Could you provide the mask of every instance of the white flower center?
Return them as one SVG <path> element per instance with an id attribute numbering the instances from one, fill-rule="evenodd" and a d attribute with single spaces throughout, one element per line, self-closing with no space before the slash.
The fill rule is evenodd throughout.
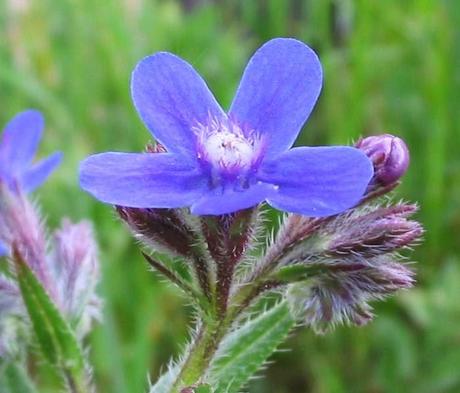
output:
<path id="1" fill-rule="evenodd" d="M 198 159 L 209 164 L 220 173 L 230 172 L 234 174 L 241 172 L 241 175 L 249 171 L 256 164 L 262 153 L 262 140 L 254 131 L 250 130 L 245 131 L 236 123 L 227 118 L 223 120 L 210 118 L 207 124 L 199 124 L 193 128 L 197 138 L 197 155 Z"/>
<path id="2" fill-rule="evenodd" d="M 204 149 L 209 160 L 212 164 L 221 166 L 226 168 L 236 166 L 247 168 L 251 165 L 254 154 L 254 147 L 244 136 L 226 130 L 222 130 L 213 133 L 208 136 L 204 142 Z"/>

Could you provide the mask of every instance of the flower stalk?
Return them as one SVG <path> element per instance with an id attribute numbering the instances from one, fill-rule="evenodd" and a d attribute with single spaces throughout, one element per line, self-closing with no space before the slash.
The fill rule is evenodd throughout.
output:
<path id="1" fill-rule="evenodd" d="M 188 354 L 182 366 L 179 374 L 171 389 L 171 393 L 180 393 L 185 388 L 199 382 L 202 377 L 206 372 L 222 339 L 225 335 L 227 327 L 225 321 L 214 321 L 200 327 Z"/>

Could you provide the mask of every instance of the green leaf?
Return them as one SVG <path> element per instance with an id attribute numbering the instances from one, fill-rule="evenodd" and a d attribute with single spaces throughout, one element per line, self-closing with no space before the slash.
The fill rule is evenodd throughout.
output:
<path id="1" fill-rule="evenodd" d="M 78 342 L 69 325 L 60 313 L 42 285 L 33 272 L 25 262 L 18 252 L 14 251 L 13 255 L 16 267 L 18 282 L 23 300 L 40 347 L 45 358 L 53 365 L 59 368 L 63 375 L 67 383 L 75 385 L 76 391 L 85 390 L 81 387 L 86 384 L 84 382 L 84 359 Z"/>
<path id="2" fill-rule="evenodd" d="M 9 362 L 4 365 L 2 372 L 3 371 L 0 381 L 0 387 L 6 390 L 1 390 L 2 392 L 7 393 L 38 393 L 33 383 L 30 379 L 26 371 L 23 366 L 15 362 Z"/>
<path id="3" fill-rule="evenodd" d="M 207 383 L 214 387 L 216 393 L 237 393 L 253 374 L 257 372 L 267 359 L 285 339 L 291 329 L 296 324 L 291 316 L 287 303 L 283 301 L 257 317 L 251 320 L 225 338 L 222 343 L 211 366 Z"/>

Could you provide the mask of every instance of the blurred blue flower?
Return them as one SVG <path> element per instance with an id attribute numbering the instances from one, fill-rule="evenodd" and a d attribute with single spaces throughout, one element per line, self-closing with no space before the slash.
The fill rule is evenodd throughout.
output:
<path id="1" fill-rule="evenodd" d="M 44 119 L 40 112 L 33 110 L 26 110 L 16 115 L 6 126 L 1 136 L 0 145 L 0 186 L 4 184 L 12 193 L 18 193 L 19 191 L 30 192 L 43 183 L 50 174 L 60 162 L 62 154 L 57 152 L 42 160 L 36 163 L 31 163 L 34 157 L 44 128 Z"/>
<path id="2" fill-rule="evenodd" d="M 353 147 L 291 147 L 312 110 L 321 90 L 322 80 L 322 68 L 316 54 L 307 46 L 298 40 L 278 38 L 268 42 L 257 51 L 249 62 L 228 114 L 222 110 L 203 80 L 187 62 L 170 53 L 161 52 L 140 60 L 132 75 L 131 90 L 135 106 L 145 124 L 159 143 L 166 147 L 167 153 L 143 154 L 111 152 L 91 156 L 81 163 L 80 179 L 81 187 L 105 203 L 141 208 L 169 208 L 190 207 L 193 214 L 208 215 L 224 214 L 251 207 L 265 200 L 274 208 L 316 217 L 337 214 L 356 204 L 362 196 L 373 174 L 372 164 L 364 153 Z"/>
<path id="3" fill-rule="evenodd" d="M 7 255 L 9 252 L 9 250 L 5 244 L 3 244 L 0 240 L 0 257 Z"/>
<path id="4" fill-rule="evenodd" d="M 16 115 L 5 127 L 0 140 L 0 198 L 4 198 L 1 192 L 3 187 L 14 195 L 18 195 L 21 192 L 30 192 L 43 183 L 49 175 L 61 161 L 61 153 L 57 152 L 37 163 L 31 163 L 34 157 L 44 128 L 44 119 L 40 112 L 33 110 L 26 110 Z M 0 240 L 0 257 L 9 254 L 9 246 Z"/>

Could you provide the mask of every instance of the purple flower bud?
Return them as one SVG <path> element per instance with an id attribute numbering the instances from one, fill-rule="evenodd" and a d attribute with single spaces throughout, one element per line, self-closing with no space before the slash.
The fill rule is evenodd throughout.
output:
<path id="1" fill-rule="evenodd" d="M 372 136 L 361 139 L 357 142 L 356 147 L 363 151 L 371 160 L 374 165 L 374 180 L 383 186 L 387 186 L 396 182 L 405 174 L 409 164 L 409 152 L 405 143 L 402 139 L 389 134 L 382 134 L 384 135 Z"/>
<path id="2" fill-rule="evenodd" d="M 422 225 L 418 221 L 407 219 L 417 211 L 417 206 L 409 204 L 399 204 L 394 206 L 384 207 L 370 207 L 351 210 L 347 213 L 326 219 L 310 219 L 299 216 L 288 216 L 277 236 L 275 241 L 268 250 L 265 259 L 272 260 L 281 266 L 300 262 L 307 263 L 323 258 L 342 260 L 351 255 L 358 255 L 365 258 L 397 251 L 415 245 L 421 238 L 424 232 Z"/>
<path id="3" fill-rule="evenodd" d="M 77 323 L 78 332 L 81 337 L 88 332 L 92 321 L 100 318 L 100 311 L 101 303 L 96 293 L 96 288 L 99 278 L 99 265 L 97 247 L 90 222 L 85 221 L 75 224 L 66 219 L 62 223 L 61 228 L 54 233 L 54 253 L 50 263 L 54 274 L 54 281 L 58 288 L 56 302 L 61 309 L 69 319 Z"/>
<path id="4" fill-rule="evenodd" d="M 328 255 L 343 256 L 350 254 L 366 257 L 396 251 L 407 246 L 414 244 L 423 235 L 423 227 L 416 221 L 414 221 L 406 218 L 416 212 L 418 206 L 412 205 L 401 204 L 396 206 L 377 208 L 365 214 L 353 213 L 345 217 L 340 217 L 326 226 L 324 236 L 330 238 L 327 248 Z"/>
<path id="5" fill-rule="evenodd" d="M 311 278 L 309 282 L 296 284 L 290 289 L 288 299 L 294 313 L 303 319 L 306 324 L 311 327 L 318 333 L 324 333 L 331 329 L 338 324 L 352 324 L 360 326 L 365 324 L 372 319 L 373 315 L 369 302 L 373 300 L 379 300 L 401 289 L 408 289 L 414 284 L 413 272 L 404 265 L 393 261 L 391 257 L 381 256 L 365 260 L 358 257 L 339 263 L 330 263 L 330 268 Z"/>
<path id="6" fill-rule="evenodd" d="M 90 225 L 84 222 L 75 225 L 65 220 L 60 230 L 56 232 L 53 253 L 47 256 L 47 246 L 45 238 L 45 229 L 35 207 L 22 194 L 16 195 L 5 188 L 0 190 L 0 238 L 4 239 L 6 244 L 13 244 L 17 251 L 32 270 L 58 308 L 62 311 L 63 315 L 76 326 L 78 335 L 82 337 L 89 329 L 92 320 L 99 317 L 100 302 L 95 293 L 95 287 L 98 280 L 98 265 L 96 247 Z M 22 317 L 26 316 L 22 305 L 21 296 L 16 284 L 0 274 L 0 352 L 8 350 L 8 346 L 2 344 L 6 340 L 2 323 L 4 319 L 2 315 L 6 312 Z"/>
<path id="7" fill-rule="evenodd" d="M 192 252 L 193 244 L 195 240 L 190 228 L 182 219 L 178 210 L 172 209 L 143 209 L 118 206 L 116 208 L 119 215 L 126 223 L 133 233 L 135 237 L 152 247 L 156 250 L 165 252 L 177 256 L 189 256 Z"/>
<path id="8" fill-rule="evenodd" d="M 55 288 L 52 282 L 46 256 L 46 240 L 45 236 L 46 232 L 37 208 L 21 193 L 11 192 L 9 188 L 5 187 L 0 187 L 0 239 L 8 249 L 14 243 L 18 251 L 30 268 L 31 268 L 47 290 L 49 295 L 54 298 L 55 296 Z"/>

